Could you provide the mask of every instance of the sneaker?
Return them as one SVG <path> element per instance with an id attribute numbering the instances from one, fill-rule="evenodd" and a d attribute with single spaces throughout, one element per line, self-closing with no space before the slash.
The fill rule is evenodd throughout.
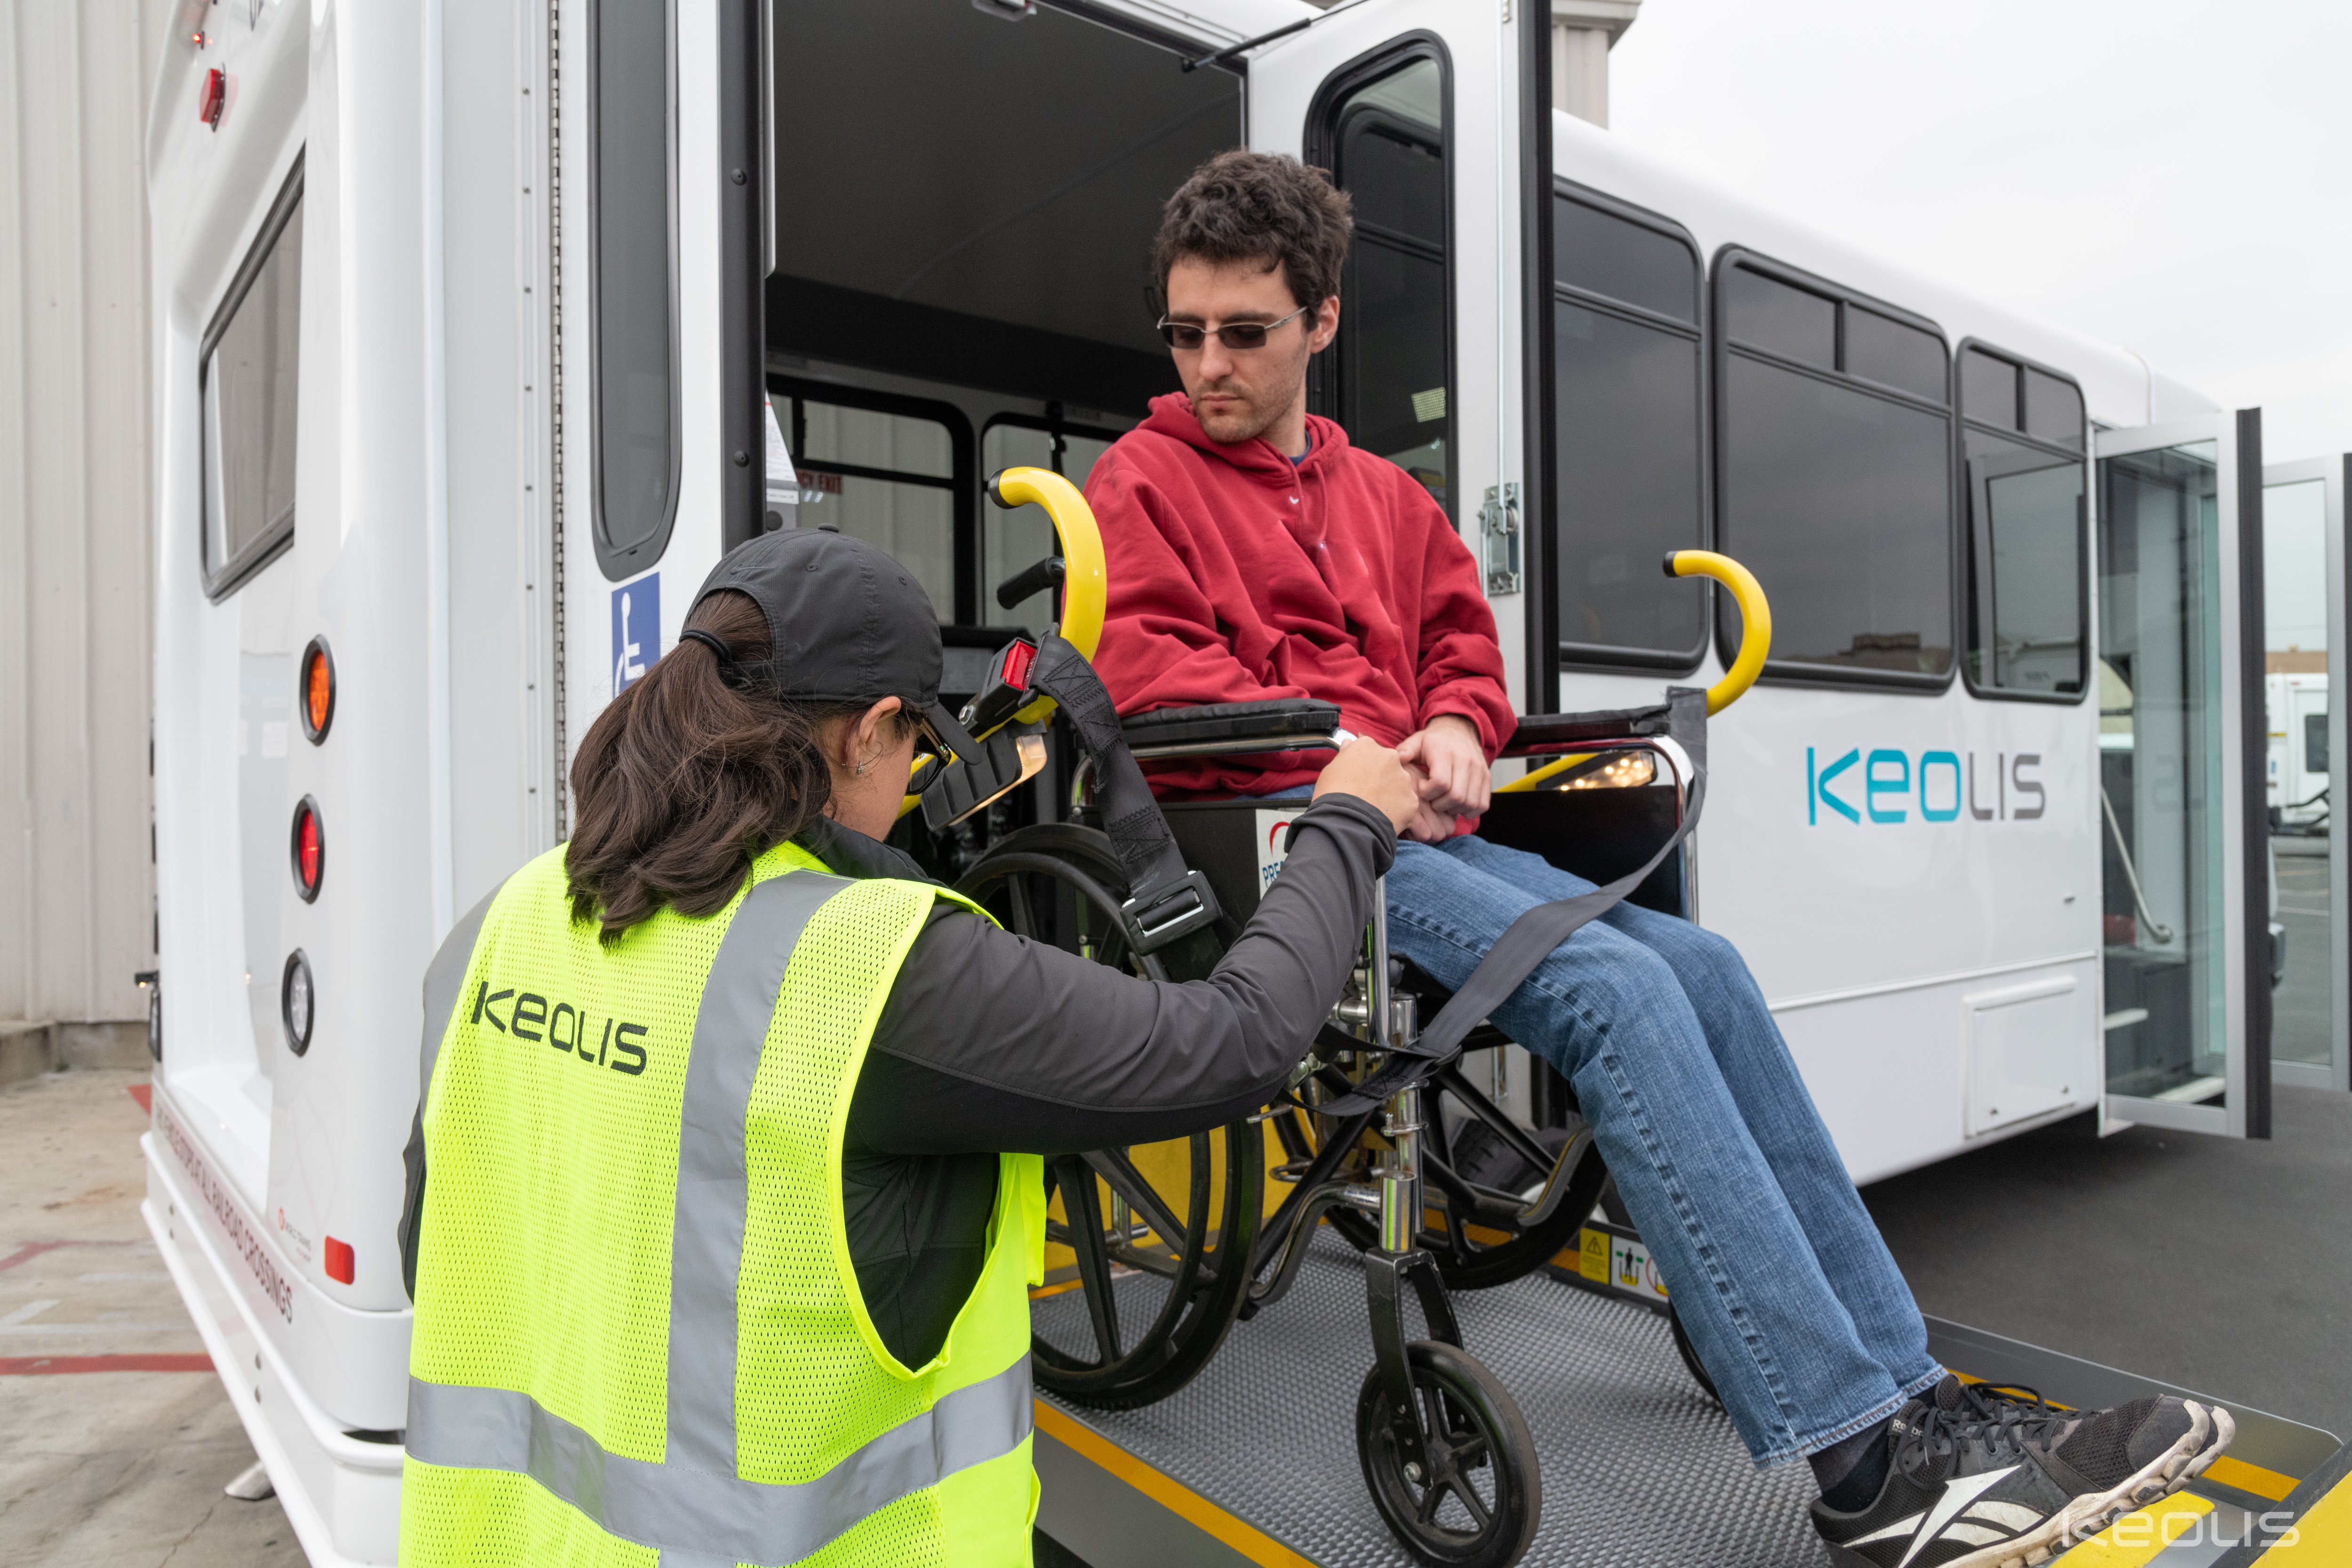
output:
<path id="1" fill-rule="evenodd" d="M 1912 1399 L 1889 1424 L 1890 1465 L 1886 1480 L 1870 1506 L 1848 1514 L 1814 1502 L 1813 1518 L 1835 1561 L 1851 1568 L 2022 1568 L 2045 1562 L 2105 1528 L 2113 1520 L 2171 1493 L 2205 1469 L 2234 1436 L 2234 1424 L 2227 1410 L 2174 1397 L 2141 1398 L 2110 1410 L 2085 1412 L 2053 1408 L 2032 1391 L 1969 1386 L 1948 1375 L 1926 1399 Z"/>

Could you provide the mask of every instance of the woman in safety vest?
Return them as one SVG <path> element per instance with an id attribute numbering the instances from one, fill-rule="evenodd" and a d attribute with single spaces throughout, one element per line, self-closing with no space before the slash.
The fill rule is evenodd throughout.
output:
<path id="1" fill-rule="evenodd" d="M 574 763 L 575 834 L 516 873 L 454 929 L 426 975 L 422 1089 L 399 1241 L 415 1311 L 400 1542 L 404 1565 L 515 1563 L 1027 1564 L 1034 1512 L 1027 1285 L 1040 1279 L 1045 1213 L 1040 1155 L 1174 1138 L 1224 1124 L 1268 1101 L 1309 1043 L 1357 963 L 1375 886 L 1419 797 L 1393 752 L 1358 740 L 1324 770 L 1285 868 L 1239 940 L 1204 981 L 1152 984 L 1005 932 L 880 841 L 898 816 L 917 740 L 971 746 L 937 700 L 942 656 L 932 605 L 904 568 L 877 547 L 825 530 L 768 533 L 728 554 L 702 586 L 677 644 L 595 720 Z"/>

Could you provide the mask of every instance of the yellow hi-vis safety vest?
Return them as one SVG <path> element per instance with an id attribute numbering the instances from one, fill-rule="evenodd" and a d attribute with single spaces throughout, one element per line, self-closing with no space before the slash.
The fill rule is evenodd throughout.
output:
<path id="1" fill-rule="evenodd" d="M 1045 1205 L 1035 1156 L 1004 1156 L 982 1277 L 933 1361 L 909 1369 L 886 1351 L 861 1297 L 846 1242 L 840 1168 L 846 1114 L 876 1018 L 940 889 L 903 880 L 836 879 L 794 845 L 766 853 L 733 902 L 708 919 L 661 911 L 607 947 L 571 913 L 561 847 L 532 861 L 453 932 L 427 979 L 424 1112 L 427 1177 L 417 1261 L 399 1560 L 410 1568 L 488 1564 L 1028 1564 L 1034 1512 L 1027 1285 L 1040 1277 Z"/>

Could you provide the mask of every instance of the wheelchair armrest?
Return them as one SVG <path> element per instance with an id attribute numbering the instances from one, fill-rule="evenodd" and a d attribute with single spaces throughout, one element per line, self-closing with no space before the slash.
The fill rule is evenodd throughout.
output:
<path id="1" fill-rule="evenodd" d="M 1662 704 L 1634 709 L 1559 714 L 1532 714 L 1518 716 L 1516 729 L 1504 744 L 1500 756 L 1520 756 L 1542 750 L 1598 741 L 1663 735 L 1667 732 L 1669 709 Z"/>
<path id="2" fill-rule="evenodd" d="M 1280 699 L 1269 700 L 1165 708 L 1122 719 L 1122 732 L 1130 748 L 1236 742 L 1291 737 L 1325 737 L 1340 727 L 1340 710 L 1336 704 L 1309 699 Z"/>

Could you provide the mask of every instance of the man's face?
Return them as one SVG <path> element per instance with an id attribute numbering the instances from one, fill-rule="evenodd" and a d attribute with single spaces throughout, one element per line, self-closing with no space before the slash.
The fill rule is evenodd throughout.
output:
<path id="1" fill-rule="evenodd" d="M 1244 442 L 1261 436 L 1287 412 L 1303 405 L 1306 372 L 1311 355 L 1328 345 L 1336 332 L 1340 301 L 1327 298 L 1318 311 L 1298 315 L 1271 331 L 1261 348 L 1231 350 L 1212 331 L 1199 349 L 1171 351 L 1195 416 L 1212 439 L 1224 445 Z M 1299 309 L 1282 268 L 1254 260 L 1219 265 L 1184 257 L 1172 266 L 1167 284 L 1167 321 L 1210 329 L 1237 323 L 1270 324 L 1293 316 Z"/>

